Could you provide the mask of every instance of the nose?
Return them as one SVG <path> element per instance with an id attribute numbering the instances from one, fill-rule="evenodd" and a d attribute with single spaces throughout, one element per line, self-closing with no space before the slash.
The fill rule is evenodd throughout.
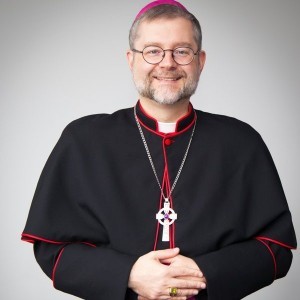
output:
<path id="1" fill-rule="evenodd" d="M 163 59 L 159 64 L 160 67 L 169 68 L 175 68 L 177 67 L 177 63 L 174 60 L 172 55 L 173 51 L 168 49 L 164 51 L 164 57 Z"/>

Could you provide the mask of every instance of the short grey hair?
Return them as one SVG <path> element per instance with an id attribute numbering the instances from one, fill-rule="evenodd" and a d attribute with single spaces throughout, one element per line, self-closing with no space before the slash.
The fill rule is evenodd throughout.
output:
<path id="1" fill-rule="evenodd" d="M 178 7 L 173 5 L 163 4 L 164 5 L 159 5 L 152 8 L 147 11 L 134 21 L 131 27 L 129 34 L 129 43 L 130 49 L 134 49 L 134 43 L 138 36 L 138 30 L 141 23 L 145 21 L 149 22 L 158 19 L 173 19 L 181 17 L 187 20 L 191 21 L 193 27 L 194 35 L 195 40 L 198 46 L 198 50 L 202 50 L 202 33 L 200 24 L 198 20 L 194 15 L 189 12 Z"/>

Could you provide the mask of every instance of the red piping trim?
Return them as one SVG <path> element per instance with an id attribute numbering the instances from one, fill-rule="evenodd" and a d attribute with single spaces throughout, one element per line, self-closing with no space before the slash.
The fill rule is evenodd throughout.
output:
<path id="1" fill-rule="evenodd" d="M 173 137 L 183 133 L 190 129 L 194 124 L 197 118 L 196 113 L 194 114 L 194 118 L 190 124 L 182 130 L 177 132 L 167 134 L 166 136 L 170 138 L 171 137 Z"/>
<path id="2" fill-rule="evenodd" d="M 283 247 L 290 249 L 294 249 L 293 250 L 297 249 L 297 248 L 281 242 L 267 237 L 261 236 L 257 236 L 256 239 L 258 240 L 262 240 L 271 242 Z"/>
<path id="3" fill-rule="evenodd" d="M 170 248 L 175 248 L 175 222 L 171 225 L 170 230 Z M 170 185 L 170 180 L 168 172 L 167 174 L 167 187 L 166 187 L 168 191 L 169 195 L 170 193 L 171 188 Z M 171 203 L 171 208 L 173 208 L 173 199 L 171 194 L 169 197 L 170 205 Z M 167 167 L 168 169 L 168 166 Z"/>
<path id="4" fill-rule="evenodd" d="M 139 123 L 149 131 L 159 136 L 164 137 L 167 135 L 163 133 L 161 133 L 152 129 L 143 123 L 138 116 L 137 116 Z"/>
<path id="5" fill-rule="evenodd" d="M 182 120 L 186 118 L 190 115 L 192 108 L 191 102 L 190 104 L 189 102 L 188 111 L 184 116 L 183 116 L 179 119 L 178 119 L 176 123 L 176 127 L 175 131 L 177 132 L 179 124 Z"/>
<path id="6" fill-rule="evenodd" d="M 170 183 L 169 172 L 167 156 L 165 142 L 164 144 L 165 139 L 164 138 L 162 142 L 164 159 L 165 164 L 166 174 L 166 187 L 167 195 L 169 195 L 171 190 Z M 175 222 L 171 225 L 170 230 L 170 248 L 175 248 L 174 235 L 175 237 Z M 173 205 L 172 194 L 169 198 L 171 208 L 173 208 Z"/>
<path id="7" fill-rule="evenodd" d="M 170 193 L 170 188 L 168 172 L 168 167 L 166 155 L 165 142 L 165 137 L 162 141 L 163 154 L 164 158 L 165 168 L 165 172 L 166 186 L 165 191 L 167 197 Z M 172 240 L 171 235 L 172 237 L 170 230 L 169 233 L 169 247 L 172 248 Z M 169 229 L 172 230 L 172 229 L 171 225 Z M 171 205 L 172 208 L 172 203 L 170 203 Z M 170 202 L 170 198 L 169 196 L 169 200 Z"/>
<path id="8" fill-rule="evenodd" d="M 274 280 L 276 279 L 277 275 L 277 264 L 275 256 L 272 250 L 268 244 L 264 241 L 258 238 L 255 239 L 260 242 L 266 246 L 268 250 L 272 257 L 274 266 Z"/>
<path id="9" fill-rule="evenodd" d="M 57 267 L 63 252 L 65 249 L 66 248 L 62 248 L 55 263 L 52 273 L 52 277 L 53 287 L 55 287 L 55 275 Z"/>
<path id="10" fill-rule="evenodd" d="M 148 114 L 144 109 L 141 104 L 140 99 L 138 102 L 139 107 L 145 116 L 154 121 L 156 125 L 156 129 L 155 133 L 159 133 L 159 128 L 158 121 L 153 117 Z M 177 133 L 178 129 L 179 123 L 190 115 L 192 110 L 192 105 L 193 104 L 189 103 L 188 108 L 188 112 L 176 121 L 176 128 L 175 130 Z"/>
<path id="11" fill-rule="evenodd" d="M 96 245 L 92 243 L 88 242 L 64 242 L 51 240 L 47 239 L 37 236 L 29 234 L 23 233 L 22 236 L 21 240 L 28 242 L 33 243 L 38 240 L 39 241 L 45 242 L 48 243 L 60 245 L 65 244 L 77 244 L 75 243 L 85 244 L 92 247 L 96 248 Z"/>
<path id="12" fill-rule="evenodd" d="M 177 132 L 169 133 L 167 134 L 161 133 L 150 128 L 142 122 L 138 116 L 137 117 L 138 120 L 141 125 L 151 132 L 159 136 L 164 138 L 167 137 L 169 138 L 174 137 L 181 134 L 185 132 L 192 127 L 197 117 L 195 112 L 194 118 L 190 124 L 182 130 Z"/>
<path id="13" fill-rule="evenodd" d="M 80 244 L 84 244 L 94 248 L 97 248 L 97 246 L 91 243 L 87 242 L 80 242 Z"/>
<path id="14" fill-rule="evenodd" d="M 29 240 L 27 239 L 28 237 L 30 242 L 34 241 L 35 242 L 37 240 L 49 243 L 61 245 L 62 244 L 66 244 L 70 242 L 63 242 L 50 240 L 37 236 L 36 236 L 29 234 L 22 234 L 22 240 L 27 241 Z"/>
<path id="15" fill-rule="evenodd" d="M 158 127 L 159 129 L 158 122 L 158 121 L 147 113 L 142 106 L 140 102 L 140 101 L 139 99 L 138 104 L 139 106 L 144 115 L 148 117 L 148 118 L 153 120 L 155 122 L 156 126 L 156 133 L 158 133 Z"/>

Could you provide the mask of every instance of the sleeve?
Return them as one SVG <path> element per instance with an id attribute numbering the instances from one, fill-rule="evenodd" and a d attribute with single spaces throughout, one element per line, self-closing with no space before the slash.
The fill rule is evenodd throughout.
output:
<path id="1" fill-rule="evenodd" d="M 93 168 L 90 154 L 87 149 L 91 149 L 90 141 L 85 130 L 77 126 L 74 131 L 74 124 L 67 126 L 47 161 L 39 180 L 31 206 L 26 225 L 22 235 L 22 240 L 33 243 L 36 259 L 46 274 L 52 279 L 55 288 L 67 293 L 86 299 L 126 299 L 128 278 L 132 267 L 137 258 L 133 255 L 124 253 L 111 247 L 107 231 L 100 217 L 94 213 L 95 197 L 91 191 L 91 183 L 96 173 L 89 174 L 89 170 Z"/>
<path id="2" fill-rule="evenodd" d="M 286 275 L 291 265 L 292 259 L 291 249 L 296 249 L 296 239 L 291 216 L 277 171 L 267 148 L 260 136 L 247 155 L 247 159 L 243 159 L 243 172 L 237 189 L 242 190 L 240 202 L 242 206 L 238 209 L 244 212 L 243 217 L 239 222 L 239 231 L 244 232 L 244 238 L 208 253 L 193 258 L 203 272 L 207 280 L 207 292 L 209 300 L 240 299 L 270 284 L 275 280 Z"/>
<path id="3" fill-rule="evenodd" d="M 289 269 L 292 261 L 292 254 L 290 250 L 284 247 L 273 245 L 271 250 L 257 240 L 251 240 L 231 245 L 210 253 L 197 257 L 194 259 L 206 277 L 207 283 L 208 300 L 216 300 L 229 299 L 236 300 L 241 299 L 250 294 L 272 283 L 275 278 L 279 278 L 285 276 Z"/>
<path id="4" fill-rule="evenodd" d="M 74 244 L 60 245 L 37 241 L 34 244 L 34 250 L 36 259 L 40 266 L 47 276 L 51 278 L 53 282 L 53 286 L 57 289 L 84 299 L 124 299 L 127 291 L 128 276 L 135 258 L 118 252 L 111 249 L 84 244 Z"/>

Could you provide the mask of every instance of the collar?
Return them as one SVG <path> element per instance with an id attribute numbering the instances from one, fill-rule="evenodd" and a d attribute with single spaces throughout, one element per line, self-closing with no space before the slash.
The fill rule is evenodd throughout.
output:
<path id="1" fill-rule="evenodd" d="M 162 136 L 168 135 L 170 134 L 166 134 L 159 132 L 159 130 L 158 121 L 153 117 L 146 113 L 141 104 L 139 100 L 136 105 L 136 110 L 137 116 L 142 126 L 150 131 Z M 196 117 L 196 112 L 195 112 L 191 103 L 189 103 L 188 112 L 176 122 L 176 127 L 175 131 L 172 135 L 181 133 L 187 130 L 194 124 Z"/>

